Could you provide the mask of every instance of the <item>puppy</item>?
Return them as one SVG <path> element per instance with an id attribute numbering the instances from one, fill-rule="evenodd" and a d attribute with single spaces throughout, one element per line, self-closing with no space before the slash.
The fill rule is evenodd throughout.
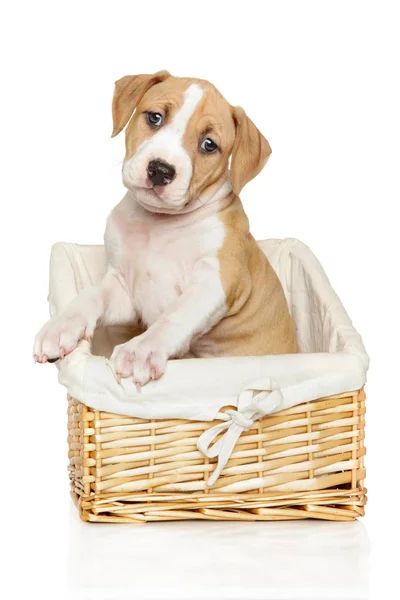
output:
<path id="1" fill-rule="evenodd" d="M 144 333 L 115 348 L 111 358 L 119 377 L 132 377 L 138 387 L 162 376 L 169 358 L 297 353 L 298 349 L 294 327 L 280 282 L 270 264 L 249 231 L 249 224 L 238 195 L 243 187 L 262 170 L 271 152 L 270 145 L 240 107 L 232 107 L 211 83 L 204 80 L 174 77 L 164 70 L 153 75 L 126 76 L 116 82 L 112 108 L 114 137 L 126 127 L 126 153 L 123 165 L 123 182 L 128 191 L 109 216 L 105 233 L 107 272 L 98 285 L 83 290 L 64 313 L 51 319 L 36 336 L 33 358 L 39 362 L 53 361 L 70 353 L 82 338 L 90 340 L 97 326 L 140 323 L 145 329 Z"/>

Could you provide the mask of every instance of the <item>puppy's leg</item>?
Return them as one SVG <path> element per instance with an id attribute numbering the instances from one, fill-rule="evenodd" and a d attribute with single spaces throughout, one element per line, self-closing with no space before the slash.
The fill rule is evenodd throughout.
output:
<path id="1" fill-rule="evenodd" d="M 44 363 L 48 361 L 52 362 L 68 354 L 74 350 L 81 339 L 90 340 L 97 325 L 133 323 L 135 319 L 133 306 L 130 298 L 120 278 L 114 270 L 109 270 L 99 284 L 84 289 L 71 303 L 63 313 L 50 319 L 37 334 L 34 345 L 33 354 L 35 361 Z"/>
<path id="2" fill-rule="evenodd" d="M 226 298 L 219 276 L 219 264 L 217 259 L 210 258 L 199 261 L 194 269 L 191 281 L 180 297 L 174 302 L 172 306 L 153 323 L 146 332 L 121 345 L 115 347 L 111 359 L 114 363 L 117 374 L 123 377 L 132 376 L 138 388 L 146 383 L 151 379 L 158 379 L 164 372 L 168 358 L 181 356 L 188 352 L 193 337 L 208 332 L 227 312 Z"/>

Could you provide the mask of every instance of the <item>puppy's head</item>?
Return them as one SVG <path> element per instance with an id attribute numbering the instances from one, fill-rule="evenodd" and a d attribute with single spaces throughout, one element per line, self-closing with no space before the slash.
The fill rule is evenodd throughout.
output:
<path id="1" fill-rule="evenodd" d="M 243 186 L 261 171 L 271 152 L 269 144 L 241 108 L 231 106 L 211 83 L 202 80 L 172 77 L 166 70 L 152 75 L 126 76 L 116 82 L 113 103 L 113 136 L 117 135 L 128 124 L 126 131 L 126 152 L 123 168 L 123 180 L 126 187 L 133 192 L 137 201 L 146 209 L 154 212 L 177 213 L 183 210 L 190 210 L 196 199 L 206 196 L 207 190 L 228 178 L 228 163 L 231 156 L 230 180 L 234 192 L 239 193 Z"/>

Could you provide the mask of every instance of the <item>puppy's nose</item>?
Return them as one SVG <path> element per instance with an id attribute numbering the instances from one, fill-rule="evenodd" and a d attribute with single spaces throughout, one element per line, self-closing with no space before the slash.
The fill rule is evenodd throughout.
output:
<path id="1" fill-rule="evenodd" d="M 153 160 L 148 164 L 147 170 L 148 176 L 154 186 L 164 186 L 170 183 L 174 178 L 176 174 L 175 168 L 173 166 L 163 162 L 159 160 Z"/>

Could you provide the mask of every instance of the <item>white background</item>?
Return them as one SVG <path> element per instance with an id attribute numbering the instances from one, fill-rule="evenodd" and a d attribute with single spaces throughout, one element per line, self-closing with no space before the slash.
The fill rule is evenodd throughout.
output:
<path id="1" fill-rule="evenodd" d="M 1 158 L 1 334 L 2 401 L 1 454 L 1 544 L 7 566 L 0 582 L 6 598 L 230 598 L 394 598 L 398 590 L 399 488 L 398 478 L 399 384 L 398 266 L 400 127 L 399 60 L 400 56 L 398 2 L 378 1 L 238 1 L 66 2 L 15 2 L 2 8 L 0 40 L 2 62 L 0 128 Z M 32 338 L 47 316 L 48 261 L 51 244 L 57 240 L 100 244 L 107 214 L 123 195 L 120 172 L 124 149 L 123 135 L 111 140 L 110 104 L 114 81 L 124 75 L 165 69 L 176 75 L 211 79 L 231 103 L 242 105 L 270 142 L 274 152 L 264 172 L 241 193 L 256 238 L 295 236 L 308 244 L 320 259 L 363 339 L 372 359 L 368 382 L 367 457 L 369 500 L 366 518 L 357 523 L 161 524 L 146 526 L 90 526 L 78 521 L 68 496 L 65 392 L 57 383 L 55 367 L 33 365 L 31 354 Z"/>

